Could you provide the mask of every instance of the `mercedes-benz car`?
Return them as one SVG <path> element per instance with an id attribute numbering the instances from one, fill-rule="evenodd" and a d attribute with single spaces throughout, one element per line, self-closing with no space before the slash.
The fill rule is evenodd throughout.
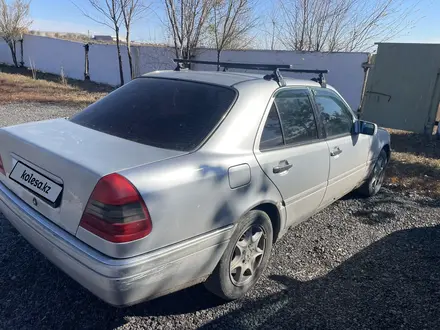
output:
<path id="1" fill-rule="evenodd" d="M 324 81 L 321 70 L 317 79 L 303 80 L 283 77 L 280 72 L 287 67 L 272 65 L 236 65 L 241 68 L 274 70 L 272 74 L 191 71 L 180 69 L 150 73 L 133 80 L 70 118 L 28 123 L 0 129 L 0 210 L 24 238 L 67 274 L 107 303 L 118 306 L 130 305 L 160 296 L 203 282 L 210 291 L 227 300 L 240 298 L 253 287 L 264 270 L 273 251 L 273 245 L 287 230 L 310 217 L 354 189 L 367 196 L 375 195 L 382 186 L 385 168 L 390 157 L 390 135 L 375 124 L 359 120 L 339 93 Z"/>

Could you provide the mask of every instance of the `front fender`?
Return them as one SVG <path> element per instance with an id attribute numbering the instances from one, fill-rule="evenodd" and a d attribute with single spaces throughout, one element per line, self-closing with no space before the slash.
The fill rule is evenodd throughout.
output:
<path id="1" fill-rule="evenodd" d="M 370 160 L 373 162 L 377 159 L 381 151 L 385 146 L 389 146 L 391 151 L 391 140 L 389 132 L 383 128 L 378 127 L 375 131 L 375 134 L 371 137 L 373 137 L 373 141 L 372 141 L 370 153 Z"/>

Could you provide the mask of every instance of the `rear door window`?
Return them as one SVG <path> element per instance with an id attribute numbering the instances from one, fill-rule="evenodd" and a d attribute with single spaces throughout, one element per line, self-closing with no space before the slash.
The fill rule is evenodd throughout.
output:
<path id="1" fill-rule="evenodd" d="M 226 114 L 236 98 L 236 91 L 232 88 L 201 83 L 178 80 L 151 78 L 138 78 L 118 89 L 92 105 L 70 119 L 74 123 L 108 134 L 136 142 L 161 148 L 185 151 L 190 151 L 198 147 L 210 134 Z"/>
<path id="2" fill-rule="evenodd" d="M 318 133 L 313 108 L 309 97 L 308 90 L 292 89 L 290 90 L 281 90 L 276 96 L 274 101 L 278 109 L 280 116 L 284 135 L 285 143 L 290 144 L 309 143 L 318 140 Z"/>

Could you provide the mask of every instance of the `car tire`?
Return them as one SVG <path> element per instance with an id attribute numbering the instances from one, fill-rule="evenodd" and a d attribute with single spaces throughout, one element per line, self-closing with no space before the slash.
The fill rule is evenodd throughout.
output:
<path id="1" fill-rule="evenodd" d="M 245 295 L 257 282 L 268 263 L 272 249 L 273 239 L 273 230 L 271 221 L 268 215 L 264 212 L 260 210 L 252 210 L 241 218 L 220 261 L 213 272 L 205 283 L 205 287 L 214 294 L 226 300 L 235 300 Z"/>
<path id="2" fill-rule="evenodd" d="M 381 150 L 381 151 L 372 171 L 371 172 L 367 181 L 357 190 L 360 194 L 366 197 L 370 197 L 376 195 L 380 190 L 382 186 L 385 175 L 386 167 L 388 163 L 388 157 L 385 150 Z"/>

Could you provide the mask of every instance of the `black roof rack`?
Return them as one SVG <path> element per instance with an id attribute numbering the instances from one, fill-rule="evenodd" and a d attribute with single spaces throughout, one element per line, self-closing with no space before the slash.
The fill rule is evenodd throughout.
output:
<path id="1" fill-rule="evenodd" d="M 312 80 L 320 83 L 322 87 L 326 87 L 326 81 L 324 75 L 328 73 L 328 70 L 299 69 L 294 69 L 292 65 L 284 64 L 262 64 L 246 63 L 226 62 L 206 61 L 194 60 L 178 59 L 174 59 L 174 62 L 178 64 L 174 71 L 179 71 L 184 68 L 182 68 L 181 64 L 196 64 L 215 65 L 223 68 L 223 72 L 233 68 L 238 69 L 249 69 L 254 70 L 273 71 L 273 74 L 265 75 L 264 78 L 266 80 L 273 80 L 277 82 L 280 86 L 286 86 L 283 76 L 281 75 L 281 71 L 287 72 L 302 73 L 309 73 L 318 74 L 318 78 L 313 78 Z"/>
<path id="2" fill-rule="evenodd" d="M 324 74 L 328 74 L 329 70 L 309 69 L 287 69 L 281 68 L 280 71 L 290 72 L 299 73 L 307 73 L 318 74 L 318 77 L 316 78 L 312 78 L 313 81 L 318 82 L 324 89 L 326 86 L 326 80 Z"/>

